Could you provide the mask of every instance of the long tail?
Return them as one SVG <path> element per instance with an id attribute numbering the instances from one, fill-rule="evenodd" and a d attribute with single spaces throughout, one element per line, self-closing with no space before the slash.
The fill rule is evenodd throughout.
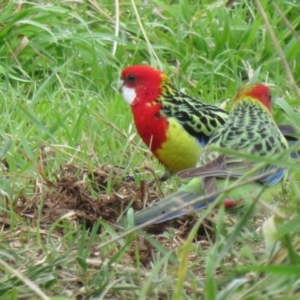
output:
<path id="1" fill-rule="evenodd" d="M 134 216 L 134 221 L 135 225 L 139 225 L 147 222 L 154 219 L 158 218 L 154 223 L 156 224 L 161 223 L 192 212 L 198 210 L 206 208 L 208 204 L 215 199 L 205 200 L 202 202 L 192 206 L 190 206 L 180 209 L 179 208 L 184 205 L 194 200 L 199 195 L 189 192 L 180 191 L 175 194 L 171 195 L 156 203 L 154 205 L 136 213 Z"/>
<path id="2" fill-rule="evenodd" d="M 215 197 L 203 198 L 200 196 L 206 195 L 202 187 L 200 178 L 194 178 L 185 186 L 175 193 L 157 202 L 153 205 L 142 210 L 134 214 L 134 224 L 137 226 L 148 222 L 154 220 L 153 224 L 157 224 L 199 210 L 204 209 L 211 203 L 215 201 Z M 274 200 L 274 196 L 283 193 L 283 188 L 282 184 L 278 184 L 271 186 L 265 186 L 258 182 L 252 182 L 238 187 L 223 195 L 223 203 L 227 212 L 235 214 L 238 213 L 243 213 L 249 209 L 256 201 L 259 198 L 265 202 L 270 202 Z M 220 179 L 218 182 L 218 190 L 221 190 L 229 186 L 227 180 Z M 119 223 L 120 226 L 125 226 L 127 221 L 122 219 Z M 183 208 L 181 207 L 191 203 L 197 199 L 196 203 Z"/>
<path id="3" fill-rule="evenodd" d="M 165 221 L 173 219 L 192 212 L 198 210 L 206 208 L 208 204 L 214 201 L 214 198 L 202 200 L 191 206 L 179 209 L 183 206 L 191 202 L 202 195 L 204 195 L 204 191 L 202 190 L 201 179 L 196 178 L 191 181 L 179 191 L 157 202 L 153 205 L 142 210 L 134 214 L 134 224 L 137 226 L 145 223 L 151 220 L 157 219 L 154 223 L 155 224 L 161 223 Z M 124 225 L 124 219 L 118 225 Z"/>

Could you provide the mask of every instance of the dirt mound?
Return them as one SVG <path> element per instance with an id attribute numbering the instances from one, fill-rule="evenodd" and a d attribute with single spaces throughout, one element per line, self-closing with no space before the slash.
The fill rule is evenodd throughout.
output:
<path id="1" fill-rule="evenodd" d="M 80 168 L 72 164 L 67 164 L 62 166 L 59 173 L 55 175 L 56 180 L 50 181 L 44 177 L 44 184 L 35 187 L 35 191 L 31 197 L 24 195 L 19 195 L 13 202 L 13 208 L 14 212 L 24 219 L 35 220 L 40 216 L 41 225 L 46 224 L 51 224 L 64 216 L 76 222 L 81 223 L 85 222 L 89 225 L 91 225 L 100 218 L 110 223 L 114 224 L 119 217 L 128 207 L 132 207 L 136 211 L 141 210 L 145 206 L 150 204 L 157 199 L 159 192 L 157 188 L 157 184 L 149 183 L 142 181 L 140 185 L 136 184 L 133 176 L 124 176 L 123 169 L 107 165 L 91 170 L 84 168 Z M 183 234 L 188 231 L 194 222 L 192 216 L 185 216 L 185 217 L 170 221 L 163 224 L 155 225 L 150 226 L 146 231 L 157 234 L 164 232 L 166 226 L 171 226 L 179 230 Z M 112 186 L 110 194 L 107 194 L 108 185 Z M 2 221 L 7 220 L 8 216 L 2 215 Z"/>

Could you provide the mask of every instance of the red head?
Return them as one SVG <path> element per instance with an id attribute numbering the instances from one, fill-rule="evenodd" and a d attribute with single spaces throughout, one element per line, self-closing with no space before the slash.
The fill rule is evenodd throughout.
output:
<path id="1" fill-rule="evenodd" d="M 126 68 L 122 71 L 120 79 L 118 84 L 120 92 L 121 92 L 126 102 L 132 105 L 136 105 L 140 103 L 147 103 L 156 100 L 162 91 L 162 81 L 168 78 L 164 73 L 156 69 L 149 66 L 143 65 L 135 65 Z"/>
<path id="2" fill-rule="evenodd" d="M 234 102 L 236 102 L 241 99 L 248 96 L 249 97 L 254 98 L 261 103 L 272 113 L 271 94 L 270 89 L 266 86 L 262 84 L 252 84 L 244 87 L 239 90 L 235 98 Z"/>
<path id="3" fill-rule="evenodd" d="M 161 103 L 155 101 L 163 94 L 164 85 L 168 80 L 167 76 L 162 72 L 149 66 L 143 65 L 136 65 L 125 68 L 122 72 L 118 83 L 119 89 L 127 103 L 131 105 L 131 109 L 134 117 L 134 121 L 138 132 L 140 136 L 153 153 L 157 155 L 156 151 L 159 149 L 166 140 L 166 134 L 168 126 L 168 122 L 166 118 L 160 115 Z"/>

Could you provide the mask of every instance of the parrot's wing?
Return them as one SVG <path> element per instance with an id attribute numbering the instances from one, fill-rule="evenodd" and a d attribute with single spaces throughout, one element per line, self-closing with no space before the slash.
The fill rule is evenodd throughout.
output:
<path id="1" fill-rule="evenodd" d="M 207 177 L 230 178 L 234 179 L 242 176 L 254 167 L 257 163 L 237 157 L 224 155 L 222 154 L 205 165 L 200 167 L 192 168 L 182 171 L 178 173 L 178 177 L 182 179 L 201 177 L 207 178 Z M 264 173 L 269 173 L 264 177 L 259 180 L 263 184 L 271 186 L 277 183 L 282 179 L 286 172 L 286 168 L 280 168 L 271 165 L 267 165 L 259 171 L 257 175 Z M 212 181 L 208 181 L 207 179 L 203 182 L 205 191 L 210 192 L 216 191 L 209 186 L 213 184 Z"/>
<path id="2" fill-rule="evenodd" d="M 292 136 L 297 134 L 297 130 L 291 125 L 287 124 L 279 124 L 278 127 L 281 132 L 286 138 L 290 136 L 292 137 Z M 294 139 L 297 140 L 296 136 Z"/>
<path id="3" fill-rule="evenodd" d="M 216 130 L 224 124 L 228 118 L 228 112 L 225 111 L 217 106 L 205 104 L 202 102 L 186 95 L 178 91 L 176 91 L 175 95 L 169 98 L 164 98 L 164 101 L 162 101 L 161 111 L 161 115 L 168 118 L 175 118 L 176 120 L 183 128 L 187 133 L 197 139 L 203 148 L 208 142 L 210 138 Z M 176 89 L 173 86 L 174 92 Z"/>
<path id="4" fill-rule="evenodd" d="M 253 164 L 249 161 L 233 156 L 219 155 L 218 157 L 212 160 L 208 163 L 202 166 L 181 171 L 177 174 L 179 178 L 184 179 L 198 177 L 227 177 L 238 178 L 243 174 L 250 169 Z"/>

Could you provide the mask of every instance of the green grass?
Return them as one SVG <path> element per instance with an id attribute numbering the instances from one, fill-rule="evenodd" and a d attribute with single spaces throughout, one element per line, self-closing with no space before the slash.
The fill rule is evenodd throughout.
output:
<path id="1" fill-rule="evenodd" d="M 211 209 L 200 213 L 197 221 L 178 228 L 168 227 L 159 235 L 130 230 L 122 234 L 108 220 L 88 221 L 94 214 L 79 203 L 86 195 L 99 203 L 96 208 L 105 209 L 110 197 L 118 195 L 119 201 L 149 194 L 153 200 L 160 193 L 158 187 L 147 185 L 154 177 L 152 170 L 160 176 L 162 169 L 141 142 L 134 129 L 130 109 L 118 93 L 116 83 L 121 70 L 127 65 L 144 63 L 160 67 L 168 74 L 176 86 L 189 94 L 214 104 L 233 98 L 238 88 L 249 82 L 263 81 L 272 87 L 273 94 L 285 100 L 274 104 L 275 120 L 281 123 L 291 122 L 300 131 L 299 100 L 297 91 L 290 81 L 264 23 L 252 1 L 236 1 L 232 7 L 226 9 L 224 1 L 140 1 L 116 1 L 28 1 L 19 5 L 10 0 L 8 4 L 1 4 L 0 29 L 0 101 L 1 105 L 0 152 L 2 159 L 0 181 L 0 299 L 9 299 L 119 299 L 299 299 L 299 223 L 300 176 L 297 165 L 292 168 L 290 192 L 287 201 L 277 204 L 293 212 L 290 220 L 276 220 L 275 238 L 280 241 L 279 252 L 275 254 L 267 251 L 261 228 L 265 216 L 236 218 Z M 270 1 L 261 1 L 296 83 L 300 85 L 300 9 L 297 1 L 282 0 L 277 5 L 294 30 L 289 27 Z M 50 209 L 51 201 L 64 194 L 71 203 L 77 203 L 78 210 L 62 208 L 56 213 Z M 178 180 L 173 179 L 160 187 L 166 196 L 179 186 Z M 62 178 L 70 181 L 65 189 L 58 184 Z M 203 227 L 197 229 L 206 216 L 211 221 Z M 131 183 L 125 182 L 127 174 L 134 176 Z"/>

